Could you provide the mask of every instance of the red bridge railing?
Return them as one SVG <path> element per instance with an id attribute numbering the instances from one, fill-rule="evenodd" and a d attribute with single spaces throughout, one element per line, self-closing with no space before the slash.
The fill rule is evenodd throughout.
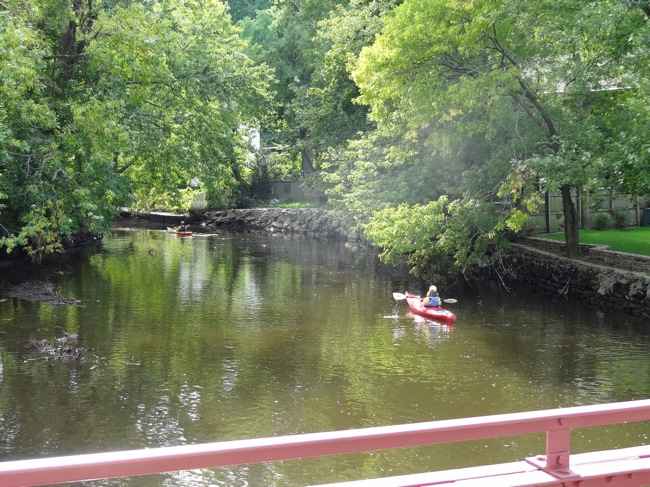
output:
<path id="1" fill-rule="evenodd" d="M 637 401 L 448 420 L 391 426 L 212 443 L 193 445 L 13 461 L 0 463 L 0 487 L 21 487 L 50 485 L 67 482 L 137 476 L 184 470 L 219 467 L 377 450 L 515 436 L 539 432 L 546 432 L 546 454 L 534 459 L 540 462 L 539 469 L 558 478 L 570 478 L 570 435 L 574 429 L 650 420 L 650 400 Z"/>

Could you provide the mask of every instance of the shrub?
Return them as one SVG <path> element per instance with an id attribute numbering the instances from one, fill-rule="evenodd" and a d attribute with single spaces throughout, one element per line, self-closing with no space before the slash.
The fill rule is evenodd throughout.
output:
<path id="1" fill-rule="evenodd" d="M 406 257 L 412 273 L 419 277 L 424 277 L 432 273 L 446 273 L 453 269 L 464 272 L 475 266 L 488 266 L 498 254 L 498 250 L 507 244 L 506 235 L 520 230 L 526 222 L 526 215 L 521 212 L 514 211 L 504 216 L 496 205 L 485 204 L 470 198 L 449 201 L 447 196 L 442 196 L 437 200 L 424 205 L 420 204 L 411 205 L 405 204 L 376 211 L 370 221 L 364 226 L 365 233 L 369 240 L 382 249 L 380 257 L 384 262 L 396 264 Z"/>
<path id="2" fill-rule="evenodd" d="M 626 219 L 624 213 L 617 211 L 613 211 L 611 215 L 611 217 L 613 221 L 613 225 L 617 228 L 621 229 L 626 227 Z"/>
<path id="3" fill-rule="evenodd" d="M 602 230 L 607 228 L 611 225 L 611 220 L 610 216 L 606 213 L 599 213 L 593 218 L 592 227 L 597 230 Z"/>

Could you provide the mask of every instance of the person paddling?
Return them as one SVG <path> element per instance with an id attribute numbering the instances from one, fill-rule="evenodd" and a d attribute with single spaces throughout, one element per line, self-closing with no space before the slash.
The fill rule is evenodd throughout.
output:
<path id="1" fill-rule="evenodd" d="M 426 295 L 422 300 L 423 306 L 428 307 L 437 307 L 441 306 L 441 300 L 438 293 L 436 285 L 431 285 Z"/>

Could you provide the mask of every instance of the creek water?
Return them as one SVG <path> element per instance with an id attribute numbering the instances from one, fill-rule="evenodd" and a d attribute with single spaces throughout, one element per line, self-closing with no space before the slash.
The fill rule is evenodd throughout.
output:
<path id="1" fill-rule="evenodd" d="M 598 313 L 578 303 L 558 302 L 530 294 L 503 294 L 486 290 L 476 295 L 457 296 L 455 328 L 436 326 L 409 316 L 403 303 L 397 308 L 390 295 L 409 285 L 381 271 L 364 252 L 338 244 L 305 239 L 229 234 L 181 239 L 157 230 L 115 230 L 100 248 L 55 265 L 29 271 L 0 271 L 3 280 L 51 279 L 66 297 L 80 299 L 81 305 L 58 306 L 0 297 L 0 460 L 162 446 L 403 423 L 644 398 L 650 396 L 650 334 L 645 323 L 629 317 Z M 543 452 L 543 435 L 531 436 L 174 474 L 87 484 L 125 486 L 298 486 L 513 460 Z M 574 452 L 647 444 L 650 425 L 636 424 L 575 432 Z M 81 360 L 57 361 L 26 351 L 30 339 L 55 339 L 64 333 L 77 334 L 86 352 Z"/>

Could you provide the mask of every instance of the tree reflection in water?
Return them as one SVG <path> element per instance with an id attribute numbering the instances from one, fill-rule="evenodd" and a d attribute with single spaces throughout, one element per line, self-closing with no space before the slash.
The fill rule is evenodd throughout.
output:
<path id="1" fill-rule="evenodd" d="M 182 240 L 161 231 L 116 232 L 106 239 L 103 248 L 53 271 L 64 295 L 79 298 L 83 305 L 59 307 L 13 299 L 0 303 L 0 455 L 6 459 L 201 442 L 389 424 L 639 398 L 650 394 L 650 360 L 647 331 L 628 318 L 611 317 L 606 320 L 580 305 L 552 304 L 536 296 L 460 296 L 458 325 L 450 329 L 415 320 L 399 307 L 397 319 L 384 319 L 394 313 L 391 292 L 404 287 L 376 269 L 373 257 L 332 242 L 237 235 Z M 420 471 L 519 458 L 542 450 L 542 438 L 536 437 L 425 448 L 208 471 L 197 471 L 95 485 L 164 486 L 252 485 L 297 485 Z M 65 332 L 79 334 L 80 343 L 92 352 L 86 360 L 66 364 L 33 359 L 23 346 L 31 338 L 53 338 Z M 576 434 L 576 451 L 638 444 L 650 428 L 641 424 L 618 428 L 603 435 L 596 431 Z"/>

